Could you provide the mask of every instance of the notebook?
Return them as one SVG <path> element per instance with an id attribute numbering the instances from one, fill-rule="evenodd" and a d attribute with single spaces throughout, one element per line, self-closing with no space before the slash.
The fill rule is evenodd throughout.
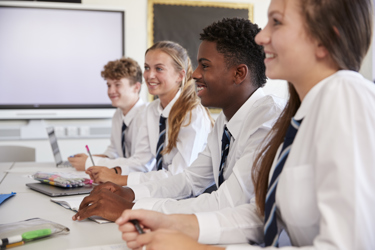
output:
<path id="1" fill-rule="evenodd" d="M 68 197 L 56 198 L 51 198 L 51 201 L 56 203 L 67 209 L 77 212 L 82 201 L 86 196 L 76 196 L 72 197 Z M 88 218 L 100 224 L 106 223 L 110 223 L 112 221 L 109 221 L 101 217 L 97 216 L 92 216 Z"/>
<path id="2" fill-rule="evenodd" d="M 57 140 L 57 136 L 56 138 L 55 132 L 53 127 L 47 127 L 46 129 L 53 153 L 55 161 L 57 167 L 73 167 L 70 163 L 69 161 L 63 161 L 61 155 L 58 145 Z"/>
<path id="3" fill-rule="evenodd" d="M 92 191 L 93 187 L 92 185 L 88 185 L 81 187 L 69 188 L 65 188 L 56 186 L 48 185 L 50 184 L 36 183 L 28 183 L 25 185 L 29 187 L 29 188 L 47 195 L 53 197 L 62 196 L 77 195 L 84 194 L 88 194 Z"/>

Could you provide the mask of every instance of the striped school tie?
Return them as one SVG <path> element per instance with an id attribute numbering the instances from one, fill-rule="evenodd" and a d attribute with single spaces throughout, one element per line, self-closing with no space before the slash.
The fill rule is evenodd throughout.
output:
<path id="1" fill-rule="evenodd" d="M 166 126 L 166 120 L 167 118 L 160 116 L 159 127 L 159 138 L 157 144 L 156 162 L 157 170 L 161 170 L 162 168 L 162 155 L 161 153 L 164 147 L 165 138 Z"/>
<path id="2" fill-rule="evenodd" d="M 283 146 L 270 182 L 268 188 L 265 204 L 265 209 L 264 232 L 264 236 L 265 246 L 273 246 L 278 247 L 278 238 L 279 238 L 277 225 L 276 212 L 276 206 L 275 199 L 276 189 L 278 182 L 280 174 L 286 161 L 292 145 L 293 141 L 302 121 L 302 120 L 298 121 L 292 118 L 291 123 L 287 131 L 284 141 Z"/>
<path id="3" fill-rule="evenodd" d="M 230 144 L 231 135 L 225 124 L 222 139 L 222 146 L 221 159 L 219 171 L 219 182 L 218 180 L 219 186 L 224 182 L 224 177 L 223 175 L 225 163 L 229 152 L 229 148 Z"/>
<path id="4" fill-rule="evenodd" d="M 122 128 L 122 142 L 121 140 L 122 146 L 122 150 L 124 159 L 126 157 L 125 152 L 126 154 L 125 143 L 125 131 L 127 127 L 125 123 L 123 123 Z"/>

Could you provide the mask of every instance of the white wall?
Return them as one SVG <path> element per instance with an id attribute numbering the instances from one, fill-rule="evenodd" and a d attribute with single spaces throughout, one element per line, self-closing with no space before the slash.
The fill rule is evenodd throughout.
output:
<path id="1" fill-rule="evenodd" d="M 147 48 L 147 0 L 83 0 L 82 3 L 88 5 L 109 6 L 125 8 L 126 12 L 125 26 L 126 32 L 126 42 L 125 49 L 126 55 L 133 58 L 138 61 L 141 66 L 144 64 L 144 53 Z M 205 0 L 208 2 L 223 2 L 252 3 L 254 7 L 254 22 L 258 24 L 260 27 L 264 27 L 267 22 L 267 11 L 270 0 Z M 265 87 L 265 91 L 285 98 L 287 97 L 286 81 L 277 81 L 269 80 Z M 147 87 L 143 85 L 141 94 L 143 99 L 147 100 Z"/>
<path id="2" fill-rule="evenodd" d="M 108 7 L 116 7 L 126 9 L 125 24 L 126 33 L 125 48 L 126 56 L 131 57 L 138 61 L 141 66 L 144 64 L 144 53 L 147 48 L 147 0 L 83 0 L 82 5 L 92 5 Z M 90 148 L 94 154 L 103 152 L 109 143 L 109 139 L 67 139 L 59 139 L 60 148 L 64 157 L 83 151 L 86 144 L 90 144 Z M 52 161 L 52 155 L 50 147 L 46 140 L 25 140 L 21 141 L 0 141 L 0 145 L 23 145 L 36 147 L 37 151 L 37 155 L 36 160 L 40 162 L 45 161 Z M 205 1 L 224 2 L 241 2 L 254 4 L 254 20 L 260 27 L 264 27 L 267 22 L 267 11 L 270 0 L 207 0 Z M 287 90 L 285 81 L 269 80 L 265 88 L 265 91 L 282 97 L 287 98 Z M 366 78 L 372 80 L 372 50 L 365 59 L 361 72 Z M 147 87 L 143 85 L 141 95 L 144 100 L 147 100 Z M 9 126 L 9 122 L 0 122 L 0 126 Z M 18 121 L 17 124 L 25 123 L 23 121 Z M 75 121 L 68 121 L 71 123 Z"/>

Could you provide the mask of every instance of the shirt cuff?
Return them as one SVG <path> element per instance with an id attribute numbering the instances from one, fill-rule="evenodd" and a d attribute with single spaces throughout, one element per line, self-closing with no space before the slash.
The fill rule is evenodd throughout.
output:
<path id="1" fill-rule="evenodd" d="M 130 172 L 132 173 L 128 173 L 128 178 L 127 183 L 128 187 L 130 185 L 138 185 L 140 184 L 141 174 L 142 176 L 143 172 Z M 123 173 L 122 175 L 124 175 Z"/>
<path id="2" fill-rule="evenodd" d="M 253 248 L 251 245 L 247 244 L 241 244 L 237 245 L 230 245 L 226 247 L 226 250 L 244 250 L 255 249 L 259 249 L 261 247 L 255 247 Z"/>
<path id="3" fill-rule="evenodd" d="M 218 244 L 221 235 L 220 224 L 217 217 L 215 213 L 209 212 L 203 212 L 201 213 L 196 213 L 195 216 L 197 217 L 199 228 L 199 236 L 198 241 L 199 243 L 208 244 Z"/>
<path id="4" fill-rule="evenodd" d="M 143 199 L 139 199 L 134 205 L 132 209 L 140 209 L 153 210 L 154 205 L 159 201 L 165 199 L 155 198 L 141 198 Z"/>
<path id="5" fill-rule="evenodd" d="M 128 187 L 132 189 L 135 195 L 135 199 L 134 200 L 136 203 L 139 199 L 144 198 L 150 198 L 151 195 L 149 189 L 144 185 L 139 185 L 129 186 L 128 184 Z"/>
<path id="6" fill-rule="evenodd" d="M 86 161 L 85 164 L 85 169 L 89 169 L 88 168 L 93 166 L 93 163 L 92 162 L 90 156 L 89 156 Z M 96 166 L 100 165 L 98 164 L 100 160 L 103 157 L 98 157 L 92 156 L 93 160 L 95 164 L 94 165 Z"/>
<path id="7" fill-rule="evenodd" d="M 129 174 L 130 170 L 129 172 L 129 167 L 125 166 L 121 166 L 119 165 L 117 166 L 121 168 L 121 175 L 130 175 Z M 127 182 L 129 185 L 129 176 L 128 177 L 128 182 Z M 135 184 L 137 184 L 136 182 Z"/>

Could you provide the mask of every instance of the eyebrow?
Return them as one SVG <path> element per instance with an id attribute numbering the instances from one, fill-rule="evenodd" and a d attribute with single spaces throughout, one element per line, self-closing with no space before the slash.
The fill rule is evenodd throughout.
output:
<path id="1" fill-rule="evenodd" d="M 278 14 L 283 15 L 280 11 L 276 10 L 273 10 L 268 13 L 268 17 L 272 16 L 274 14 Z"/>
<path id="2" fill-rule="evenodd" d="M 158 63 L 153 66 L 165 66 L 165 65 L 161 63 Z M 143 65 L 148 66 L 150 66 L 146 63 Z"/>
<path id="3" fill-rule="evenodd" d="M 205 58 L 202 58 L 198 59 L 198 61 L 199 63 L 203 61 L 208 61 L 209 62 L 211 61 Z"/>
<path id="4" fill-rule="evenodd" d="M 113 83 L 115 83 L 122 82 L 120 80 L 114 80 Z M 107 84 L 109 84 L 109 82 L 107 80 Z"/>

